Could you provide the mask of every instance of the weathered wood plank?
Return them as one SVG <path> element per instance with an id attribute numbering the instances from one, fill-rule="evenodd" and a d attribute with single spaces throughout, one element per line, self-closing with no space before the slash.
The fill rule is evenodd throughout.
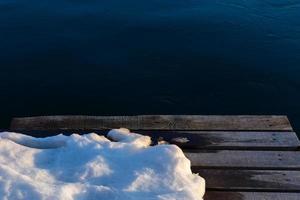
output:
<path id="1" fill-rule="evenodd" d="M 137 133 L 150 136 L 152 138 L 153 144 L 157 144 L 157 142 L 163 140 L 169 143 L 178 145 L 180 147 L 185 151 L 193 152 L 197 152 L 199 150 L 277 150 L 284 151 L 295 150 L 300 147 L 300 142 L 297 136 L 294 132 L 252 132 L 246 131 L 240 132 L 234 131 L 235 132 L 214 131 L 176 131 L 138 130 Z M 26 131 L 26 130 L 21 133 L 37 137 L 43 137 L 52 136 L 61 133 L 69 135 L 75 132 L 69 131 L 43 131 L 39 130 L 35 131 Z M 106 135 L 108 131 L 102 130 L 87 130 L 83 131 L 76 132 L 80 134 L 85 134 L 90 132 L 94 132 L 100 135 Z"/>
<path id="2" fill-rule="evenodd" d="M 207 190 L 228 191 L 253 191 L 276 192 L 300 192 L 300 171 L 290 171 L 268 170 L 241 170 L 233 169 L 235 170 L 204 169 L 198 169 L 193 171 L 198 174 L 205 178 L 206 182 L 206 186 Z"/>
<path id="3" fill-rule="evenodd" d="M 251 169 L 269 169 L 300 170 L 300 151 L 247 151 L 225 150 L 216 151 L 202 151 L 195 153 L 191 153 L 185 152 L 186 157 L 190 160 L 192 165 L 193 169 L 200 168 L 222 168 Z"/>
<path id="4" fill-rule="evenodd" d="M 290 193 L 270 192 L 225 192 L 211 191 L 207 191 L 205 195 L 204 200 L 300 200 L 300 193 Z"/>
<path id="5" fill-rule="evenodd" d="M 140 115 L 138 116 L 42 116 L 38 117 L 16 118 L 12 119 L 11 128 L 13 130 L 71 130 L 97 130 L 124 127 L 135 130 L 249 130 L 286 131 L 292 131 L 292 128 L 286 116 L 228 116 L 222 116 L 210 115 L 206 116 L 202 115 Z"/>
<path id="6" fill-rule="evenodd" d="M 207 131 L 137 131 L 138 133 L 150 136 L 155 141 L 159 140 L 163 140 L 168 142 L 179 146 L 184 149 L 208 149 L 219 150 L 223 149 L 240 150 L 294 150 L 300 147 L 300 142 L 297 136 L 294 132 L 241 132 Z"/>

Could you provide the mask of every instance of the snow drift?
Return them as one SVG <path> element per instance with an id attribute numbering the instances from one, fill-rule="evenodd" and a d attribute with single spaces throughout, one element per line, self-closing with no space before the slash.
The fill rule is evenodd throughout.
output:
<path id="1" fill-rule="evenodd" d="M 159 145 L 151 147 L 151 137 L 131 133 L 126 129 L 118 129 L 109 131 L 108 136 L 111 140 L 93 133 L 81 136 L 76 134 L 69 136 L 59 135 L 46 138 L 36 138 L 16 133 L 8 132 L 0 132 L 0 193 L 1 199 L 11 199 L 15 200 L 22 199 L 65 200 L 78 199 L 94 200 L 92 199 L 111 200 L 201 200 L 205 190 L 205 180 L 196 174 L 192 174 L 190 167 L 190 162 L 184 155 L 180 148 L 174 145 Z"/>

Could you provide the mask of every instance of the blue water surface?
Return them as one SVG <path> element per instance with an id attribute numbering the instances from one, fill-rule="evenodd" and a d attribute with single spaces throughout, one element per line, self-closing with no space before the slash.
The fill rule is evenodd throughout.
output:
<path id="1" fill-rule="evenodd" d="M 80 0 L 0 0 L 0 127 L 7 127 L 12 116 L 22 116 L 64 114 L 113 115 L 152 114 L 287 114 L 296 129 L 300 130 L 300 0 Z"/>

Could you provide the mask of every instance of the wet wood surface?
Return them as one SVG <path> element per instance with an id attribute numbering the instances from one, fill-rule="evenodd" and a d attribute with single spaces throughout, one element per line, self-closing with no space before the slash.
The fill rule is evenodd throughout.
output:
<path id="1" fill-rule="evenodd" d="M 209 190 L 236 191 L 257 191 L 288 192 L 300 192 L 300 171 L 274 170 L 254 170 L 222 169 L 201 169 L 193 171 L 199 173 L 199 175 L 205 178 L 206 182 L 206 188 Z"/>
<path id="2" fill-rule="evenodd" d="M 223 192 L 217 191 L 207 191 L 204 198 L 206 200 L 300 200 L 300 196 L 299 193 L 287 192 L 281 193 L 283 192 L 230 192 L 226 191 L 228 192 L 221 191 Z"/>
<path id="3" fill-rule="evenodd" d="M 268 132 L 232 131 L 138 131 L 138 133 L 147 135 L 151 136 L 154 141 L 160 139 L 179 146 L 184 149 L 205 149 L 220 150 L 224 149 L 237 150 L 296 150 L 300 145 L 297 135 L 293 132 L 288 132 L 272 131 Z M 184 138 L 186 142 L 181 142 L 179 138 Z"/>
<path id="4" fill-rule="evenodd" d="M 154 145 L 163 140 L 171 144 L 176 144 L 184 150 L 197 152 L 199 150 L 224 150 L 222 149 L 231 150 L 276 150 L 285 151 L 296 150 L 300 146 L 300 142 L 295 132 L 279 131 L 276 132 L 272 131 L 268 132 L 236 131 L 170 131 L 166 130 L 162 131 L 152 130 L 137 130 L 139 134 L 147 135 L 151 137 Z M 23 133 L 37 137 L 44 137 L 62 133 L 66 135 L 70 135 L 73 133 L 84 134 L 94 132 L 100 135 L 106 135 L 108 131 L 106 130 L 86 130 L 82 131 L 74 130 L 34 130 L 22 130 Z M 185 139 L 183 143 L 181 139 Z"/>
<path id="5" fill-rule="evenodd" d="M 215 168 L 228 169 L 232 168 L 237 169 L 273 169 L 300 170 L 300 151 L 248 151 L 226 150 L 204 150 L 196 153 L 192 153 L 186 152 L 185 155 L 190 159 L 193 169 L 206 168 Z"/>

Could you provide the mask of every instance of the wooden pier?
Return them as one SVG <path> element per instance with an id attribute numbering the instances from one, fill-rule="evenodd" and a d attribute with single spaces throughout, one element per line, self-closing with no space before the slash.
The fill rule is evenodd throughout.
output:
<path id="1" fill-rule="evenodd" d="M 224 116 L 174 115 L 145 115 L 141 116 L 51 116 L 20 118 L 12 119 L 11 130 L 21 131 L 36 136 L 48 135 L 54 132 L 62 132 L 66 133 L 77 132 L 87 132 L 91 131 L 106 135 L 108 129 L 124 127 L 141 134 L 151 136 L 154 142 L 164 140 L 176 144 L 182 148 L 186 156 L 191 160 L 193 173 L 198 173 L 207 180 L 205 200 L 300 200 L 300 143 L 286 116 Z"/>

